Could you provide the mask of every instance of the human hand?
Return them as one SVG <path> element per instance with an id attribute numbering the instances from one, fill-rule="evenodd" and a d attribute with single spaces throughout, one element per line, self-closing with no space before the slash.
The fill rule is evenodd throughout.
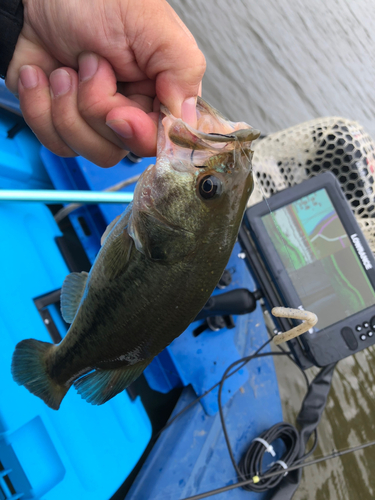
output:
<path id="1" fill-rule="evenodd" d="M 26 121 L 43 144 L 59 156 L 81 155 L 100 166 L 109 167 L 119 162 L 129 150 L 140 156 L 155 155 L 158 112 L 160 101 L 176 116 L 181 116 L 185 121 L 192 122 L 195 116 L 195 101 L 205 69 L 205 60 L 193 37 L 173 10 L 165 0 L 28 0 L 24 0 L 24 25 L 6 76 L 7 87 L 19 96 L 21 109 Z"/>

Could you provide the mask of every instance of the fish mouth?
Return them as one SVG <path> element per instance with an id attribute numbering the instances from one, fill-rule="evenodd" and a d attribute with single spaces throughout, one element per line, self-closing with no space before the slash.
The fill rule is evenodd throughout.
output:
<path id="1" fill-rule="evenodd" d="M 256 139 L 260 136 L 260 131 L 253 128 L 244 122 L 235 123 L 228 120 L 222 116 L 220 112 L 211 106 L 198 96 L 196 108 L 197 122 L 196 128 L 194 128 L 182 120 L 174 117 L 165 106 L 161 105 L 160 111 L 163 116 L 161 128 L 172 143 L 183 148 L 198 150 L 203 150 L 222 149 L 234 143 L 249 143 Z"/>
<path id="2" fill-rule="evenodd" d="M 221 167 L 227 164 L 236 164 L 242 171 L 241 164 L 246 171 L 251 163 L 252 152 L 251 147 L 251 142 L 259 137 L 260 132 L 244 122 L 232 122 L 223 117 L 220 113 L 198 96 L 196 108 L 196 125 L 192 126 L 180 119 L 173 116 L 165 106 L 161 105 L 160 121 L 158 129 L 158 140 L 157 155 L 159 159 L 165 158 L 176 172 L 192 172 L 204 169 L 211 165 L 213 156 L 217 158 Z M 237 169 L 229 168 L 228 172 L 233 173 Z"/>
<path id="3" fill-rule="evenodd" d="M 201 150 L 211 151 L 214 150 L 233 149 L 239 143 L 241 144 L 250 143 L 255 140 L 260 136 L 260 131 L 250 128 L 239 129 L 227 134 L 223 134 L 215 132 L 206 133 L 191 127 L 180 119 L 178 119 L 169 127 L 168 136 L 172 143 L 183 148 L 190 149 L 194 151 Z"/>

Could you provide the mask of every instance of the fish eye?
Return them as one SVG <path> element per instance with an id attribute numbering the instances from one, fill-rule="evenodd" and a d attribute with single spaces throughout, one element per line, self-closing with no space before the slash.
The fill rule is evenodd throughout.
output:
<path id="1" fill-rule="evenodd" d="M 200 178 L 199 185 L 199 193 L 202 198 L 206 200 L 211 199 L 216 196 L 220 195 L 222 190 L 222 185 L 220 181 L 217 177 L 210 175 Z"/>

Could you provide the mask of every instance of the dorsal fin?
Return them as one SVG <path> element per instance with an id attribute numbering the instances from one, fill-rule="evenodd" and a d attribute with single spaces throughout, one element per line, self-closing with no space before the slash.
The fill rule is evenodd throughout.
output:
<path id="1" fill-rule="evenodd" d="M 61 296 L 61 311 L 63 319 L 68 323 L 72 323 L 77 311 L 80 302 L 83 295 L 87 280 L 89 274 L 85 272 L 77 273 L 75 272 L 68 275 L 65 280 L 62 287 Z"/>

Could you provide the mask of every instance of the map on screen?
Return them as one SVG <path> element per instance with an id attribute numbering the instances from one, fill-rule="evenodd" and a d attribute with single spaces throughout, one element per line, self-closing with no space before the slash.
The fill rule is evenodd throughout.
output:
<path id="1" fill-rule="evenodd" d="M 291 280 L 304 308 L 317 314 L 318 318 L 317 330 L 324 328 L 369 307 L 375 303 L 375 292 L 366 274 L 350 239 L 325 189 L 321 189 L 273 212 L 262 217 L 263 222 L 270 238 Z"/>

